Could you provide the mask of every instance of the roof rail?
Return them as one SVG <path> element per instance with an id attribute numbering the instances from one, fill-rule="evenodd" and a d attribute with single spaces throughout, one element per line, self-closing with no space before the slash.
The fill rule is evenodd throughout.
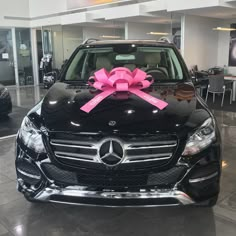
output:
<path id="1" fill-rule="evenodd" d="M 88 38 L 90 39 L 86 39 L 82 44 L 88 44 L 94 42 L 99 41 L 99 39 L 93 38 Z"/>
<path id="2" fill-rule="evenodd" d="M 158 42 L 171 43 L 172 43 L 170 39 L 167 37 L 161 37 L 158 41 Z"/>

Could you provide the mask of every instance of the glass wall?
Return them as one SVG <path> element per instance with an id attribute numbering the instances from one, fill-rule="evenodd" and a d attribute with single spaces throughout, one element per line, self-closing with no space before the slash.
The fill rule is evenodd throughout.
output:
<path id="1" fill-rule="evenodd" d="M 92 38 L 96 38 L 104 40 L 109 40 L 113 37 L 116 36 L 121 39 L 124 38 L 124 28 L 122 28 L 123 24 L 112 22 L 111 21 L 109 27 L 85 27 L 73 25 L 67 25 L 63 26 L 59 25 L 46 26 L 41 28 L 41 34 L 39 33 L 40 29 L 37 30 L 37 35 L 38 55 L 41 55 L 41 58 L 39 58 L 39 68 L 41 68 L 39 72 L 40 76 L 40 83 L 44 75 L 52 70 L 58 73 L 61 69 L 65 61 L 68 60 L 77 47 L 82 43 L 84 39 Z M 45 63 L 46 66 L 42 66 L 42 62 L 40 67 L 40 62 L 43 57 L 46 61 L 50 61 L 51 65 L 49 67 L 49 63 Z M 41 35 L 42 41 L 39 40 Z M 43 47 L 43 51 L 41 48 L 41 44 Z M 48 60 L 49 56 L 51 60 L 49 60 Z"/>
<path id="2" fill-rule="evenodd" d="M 42 27 L 42 32 L 43 38 L 42 36 L 43 44 L 43 55 L 47 57 L 47 55 L 52 57 L 52 69 L 55 70 L 60 70 L 65 60 L 69 59 L 69 58 L 75 49 L 82 43 L 83 39 L 83 34 L 82 29 L 81 27 L 71 26 L 66 26 L 55 25 L 55 26 Z"/>
<path id="3" fill-rule="evenodd" d="M 33 85 L 34 83 L 33 72 L 32 63 L 31 44 L 30 29 L 25 29 L 17 28 L 15 32 L 16 36 L 16 47 L 17 53 L 18 69 L 19 86 L 29 85 Z"/>
<path id="4" fill-rule="evenodd" d="M 24 86 L 27 85 L 33 85 L 34 83 L 32 63 L 31 38 L 31 32 L 29 28 L 14 28 L 8 29 L 0 28 L 0 84 L 7 85 L 7 86 L 16 85 Z"/>
<path id="5" fill-rule="evenodd" d="M 41 49 L 39 45 L 41 44 L 39 42 L 38 47 L 38 55 L 41 55 L 41 58 L 39 58 L 39 79 L 40 83 L 42 83 L 43 77 L 47 74 L 52 72 L 55 74 L 53 75 L 58 75 L 64 60 L 63 41 L 63 35 L 62 26 L 48 26 L 46 27 L 42 27 L 41 31 L 42 41 L 42 55 L 40 51 Z"/>
<path id="6" fill-rule="evenodd" d="M 11 29 L 0 29 L 0 83 L 6 85 L 14 85 L 16 84 L 15 77 L 14 59 L 13 54 L 13 48 L 12 33 Z"/>

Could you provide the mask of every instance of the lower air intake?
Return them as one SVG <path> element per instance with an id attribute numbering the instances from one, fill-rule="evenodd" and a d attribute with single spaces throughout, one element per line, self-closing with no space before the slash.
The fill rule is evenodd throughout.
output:
<path id="1" fill-rule="evenodd" d="M 57 167 L 49 163 L 43 163 L 42 168 L 47 176 L 58 184 L 73 185 L 85 186 L 96 187 L 104 187 L 102 188 L 111 187 L 142 187 L 153 186 L 166 187 L 170 187 L 177 182 L 183 176 L 186 171 L 185 167 L 175 167 L 166 171 L 153 174 L 147 174 L 139 175 L 129 174 L 129 175 L 118 172 L 114 172 L 113 174 L 87 174 L 76 172 L 72 172 L 60 169 Z"/>

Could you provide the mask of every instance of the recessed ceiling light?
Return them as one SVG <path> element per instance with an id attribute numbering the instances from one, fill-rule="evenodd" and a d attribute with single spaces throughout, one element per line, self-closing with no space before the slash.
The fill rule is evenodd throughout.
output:
<path id="1" fill-rule="evenodd" d="M 146 34 L 153 35 L 169 35 L 169 33 L 163 32 L 150 32 Z"/>
<path id="2" fill-rule="evenodd" d="M 220 27 L 216 27 L 218 28 L 213 28 L 213 30 L 222 31 L 236 31 L 236 28 L 230 28 Z"/>
<path id="3" fill-rule="evenodd" d="M 121 37 L 122 36 L 108 35 L 103 35 L 99 37 L 104 38 L 116 39 L 120 39 Z"/>

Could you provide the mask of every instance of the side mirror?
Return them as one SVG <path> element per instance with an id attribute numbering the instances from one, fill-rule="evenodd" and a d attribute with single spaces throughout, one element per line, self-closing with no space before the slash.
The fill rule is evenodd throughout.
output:
<path id="1" fill-rule="evenodd" d="M 50 72 L 44 75 L 43 80 L 44 88 L 48 89 L 49 88 L 56 82 L 57 78 L 57 73 L 53 71 L 54 72 Z"/>

